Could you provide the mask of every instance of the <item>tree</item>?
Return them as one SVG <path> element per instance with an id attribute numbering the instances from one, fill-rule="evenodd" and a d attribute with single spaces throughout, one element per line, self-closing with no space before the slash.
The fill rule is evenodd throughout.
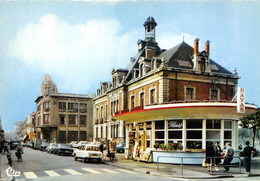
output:
<path id="1" fill-rule="evenodd" d="M 260 108 L 258 108 L 258 111 L 256 113 L 241 117 L 240 119 L 240 123 L 239 125 L 243 128 L 253 129 L 252 130 L 253 134 L 252 141 L 252 146 L 254 147 L 255 138 L 257 130 L 259 130 L 260 128 Z"/>

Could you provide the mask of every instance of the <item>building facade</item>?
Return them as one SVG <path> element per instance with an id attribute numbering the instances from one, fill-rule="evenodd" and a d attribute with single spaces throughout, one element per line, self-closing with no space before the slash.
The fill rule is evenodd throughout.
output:
<path id="1" fill-rule="evenodd" d="M 115 138 L 121 142 L 125 141 L 128 148 L 132 147 L 144 149 L 151 148 L 157 143 L 167 145 L 174 143 L 181 145 L 182 150 L 204 150 L 208 141 L 219 141 L 223 148 L 226 142 L 230 142 L 234 148 L 237 148 L 238 121 L 241 116 L 256 112 L 256 105 L 245 104 L 246 111 L 243 114 L 237 113 L 236 104 L 232 99 L 236 94 L 238 81 L 239 77 L 236 71 L 230 72 L 210 58 L 210 41 L 206 41 L 205 46 L 205 50 L 199 52 L 199 39 L 195 39 L 193 48 L 183 41 L 183 42 L 167 50 L 161 49 L 156 41 L 155 32 L 157 24 L 153 17 L 148 17 L 143 25 L 145 29 L 145 40 L 138 40 L 138 51 L 136 55 L 130 59 L 129 65 L 124 69 L 112 69 L 112 82 L 101 82 L 100 87 L 97 91 L 97 97 L 94 98 L 94 139 L 108 139 Z"/>
<path id="2" fill-rule="evenodd" d="M 43 139 L 48 142 L 66 143 L 73 141 L 92 141 L 92 128 L 93 130 L 92 122 L 93 118 L 92 117 L 93 112 L 92 103 L 92 94 L 87 95 L 71 94 L 58 93 L 57 87 L 56 86 L 49 75 L 44 75 L 41 87 L 41 95 L 35 100 L 36 104 L 36 113 L 35 117 L 36 127 L 36 139 Z"/>

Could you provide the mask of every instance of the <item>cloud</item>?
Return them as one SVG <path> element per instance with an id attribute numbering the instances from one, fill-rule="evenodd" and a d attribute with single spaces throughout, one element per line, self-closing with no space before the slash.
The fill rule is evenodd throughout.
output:
<path id="1" fill-rule="evenodd" d="M 29 23 L 22 29 L 17 32 L 15 39 L 9 42 L 9 55 L 15 57 L 26 65 L 37 71 L 50 74 L 53 77 L 58 78 L 53 80 L 57 85 L 59 92 L 85 93 L 96 89 L 97 82 L 111 80 L 110 73 L 113 67 L 126 67 L 129 62 L 130 57 L 137 53 L 137 40 L 145 37 L 140 37 L 144 30 L 142 26 L 138 29 L 130 30 L 121 34 L 122 27 L 118 20 L 109 18 L 103 19 L 92 19 L 83 24 L 71 24 L 61 19 L 57 16 L 53 14 L 46 14 L 36 23 Z M 163 48 L 169 48 L 182 41 L 182 34 L 173 34 L 174 32 L 162 33 L 158 38 L 159 46 Z M 185 33 L 185 41 L 188 39 L 195 39 L 190 35 Z"/>

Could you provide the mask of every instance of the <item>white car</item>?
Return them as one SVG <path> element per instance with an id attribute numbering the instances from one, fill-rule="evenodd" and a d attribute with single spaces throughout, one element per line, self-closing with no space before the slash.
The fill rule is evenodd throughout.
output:
<path id="1" fill-rule="evenodd" d="M 81 146 L 87 144 L 89 144 L 89 142 L 85 141 L 81 141 L 79 142 L 72 147 L 79 149 L 78 148 Z"/>
<path id="2" fill-rule="evenodd" d="M 78 149 L 74 150 L 74 158 L 76 162 L 78 158 L 79 159 L 83 159 L 83 161 L 84 163 L 88 161 L 89 160 L 96 160 L 100 162 L 101 162 L 102 158 L 102 154 L 100 150 L 98 145 L 93 145 L 87 144 L 89 145 L 83 145 Z"/>

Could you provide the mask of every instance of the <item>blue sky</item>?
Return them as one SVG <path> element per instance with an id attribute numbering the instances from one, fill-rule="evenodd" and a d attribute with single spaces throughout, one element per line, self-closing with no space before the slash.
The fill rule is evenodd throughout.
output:
<path id="1" fill-rule="evenodd" d="M 167 49 L 181 42 L 183 34 L 187 43 L 193 46 L 193 41 L 196 37 L 200 38 L 200 50 L 204 50 L 204 41 L 211 40 L 210 55 L 213 60 L 231 71 L 236 68 L 240 77 L 239 86 L 246 89 L 246 101 L 260 106 L 260 63 L 259 59 L 260 43 L 260 3 L 255 1 L 177 1 L 169 2 L 165 1 L 115 2 L 101 2 L 61 1 L 57 2 L 51 1 L 25 1 L 21 2 L 13 1 L 0 1 L 0 16 L 1 20 L 0 31 L 1 64 L 0 69 L 0 113 L 4 130 L 12 130 L 14 122 L 20 120 L 25 120 L 29 113 L 35 111 L 35 100 L 40 93 L 40 88 L 43 75 L 49 73 L 56 84 L 59 92 L 86 94 L 90 92 L 95 93 L 101 81 L 111 81 L 110 73 L 113 67 L 126 67 L 130 59 L 137 51 L 137 39 L 144 39 L 144 32 L 143 23 L 148 16 L 153 16 L 157 22 L 156 37 L 160 47 Z"/>

